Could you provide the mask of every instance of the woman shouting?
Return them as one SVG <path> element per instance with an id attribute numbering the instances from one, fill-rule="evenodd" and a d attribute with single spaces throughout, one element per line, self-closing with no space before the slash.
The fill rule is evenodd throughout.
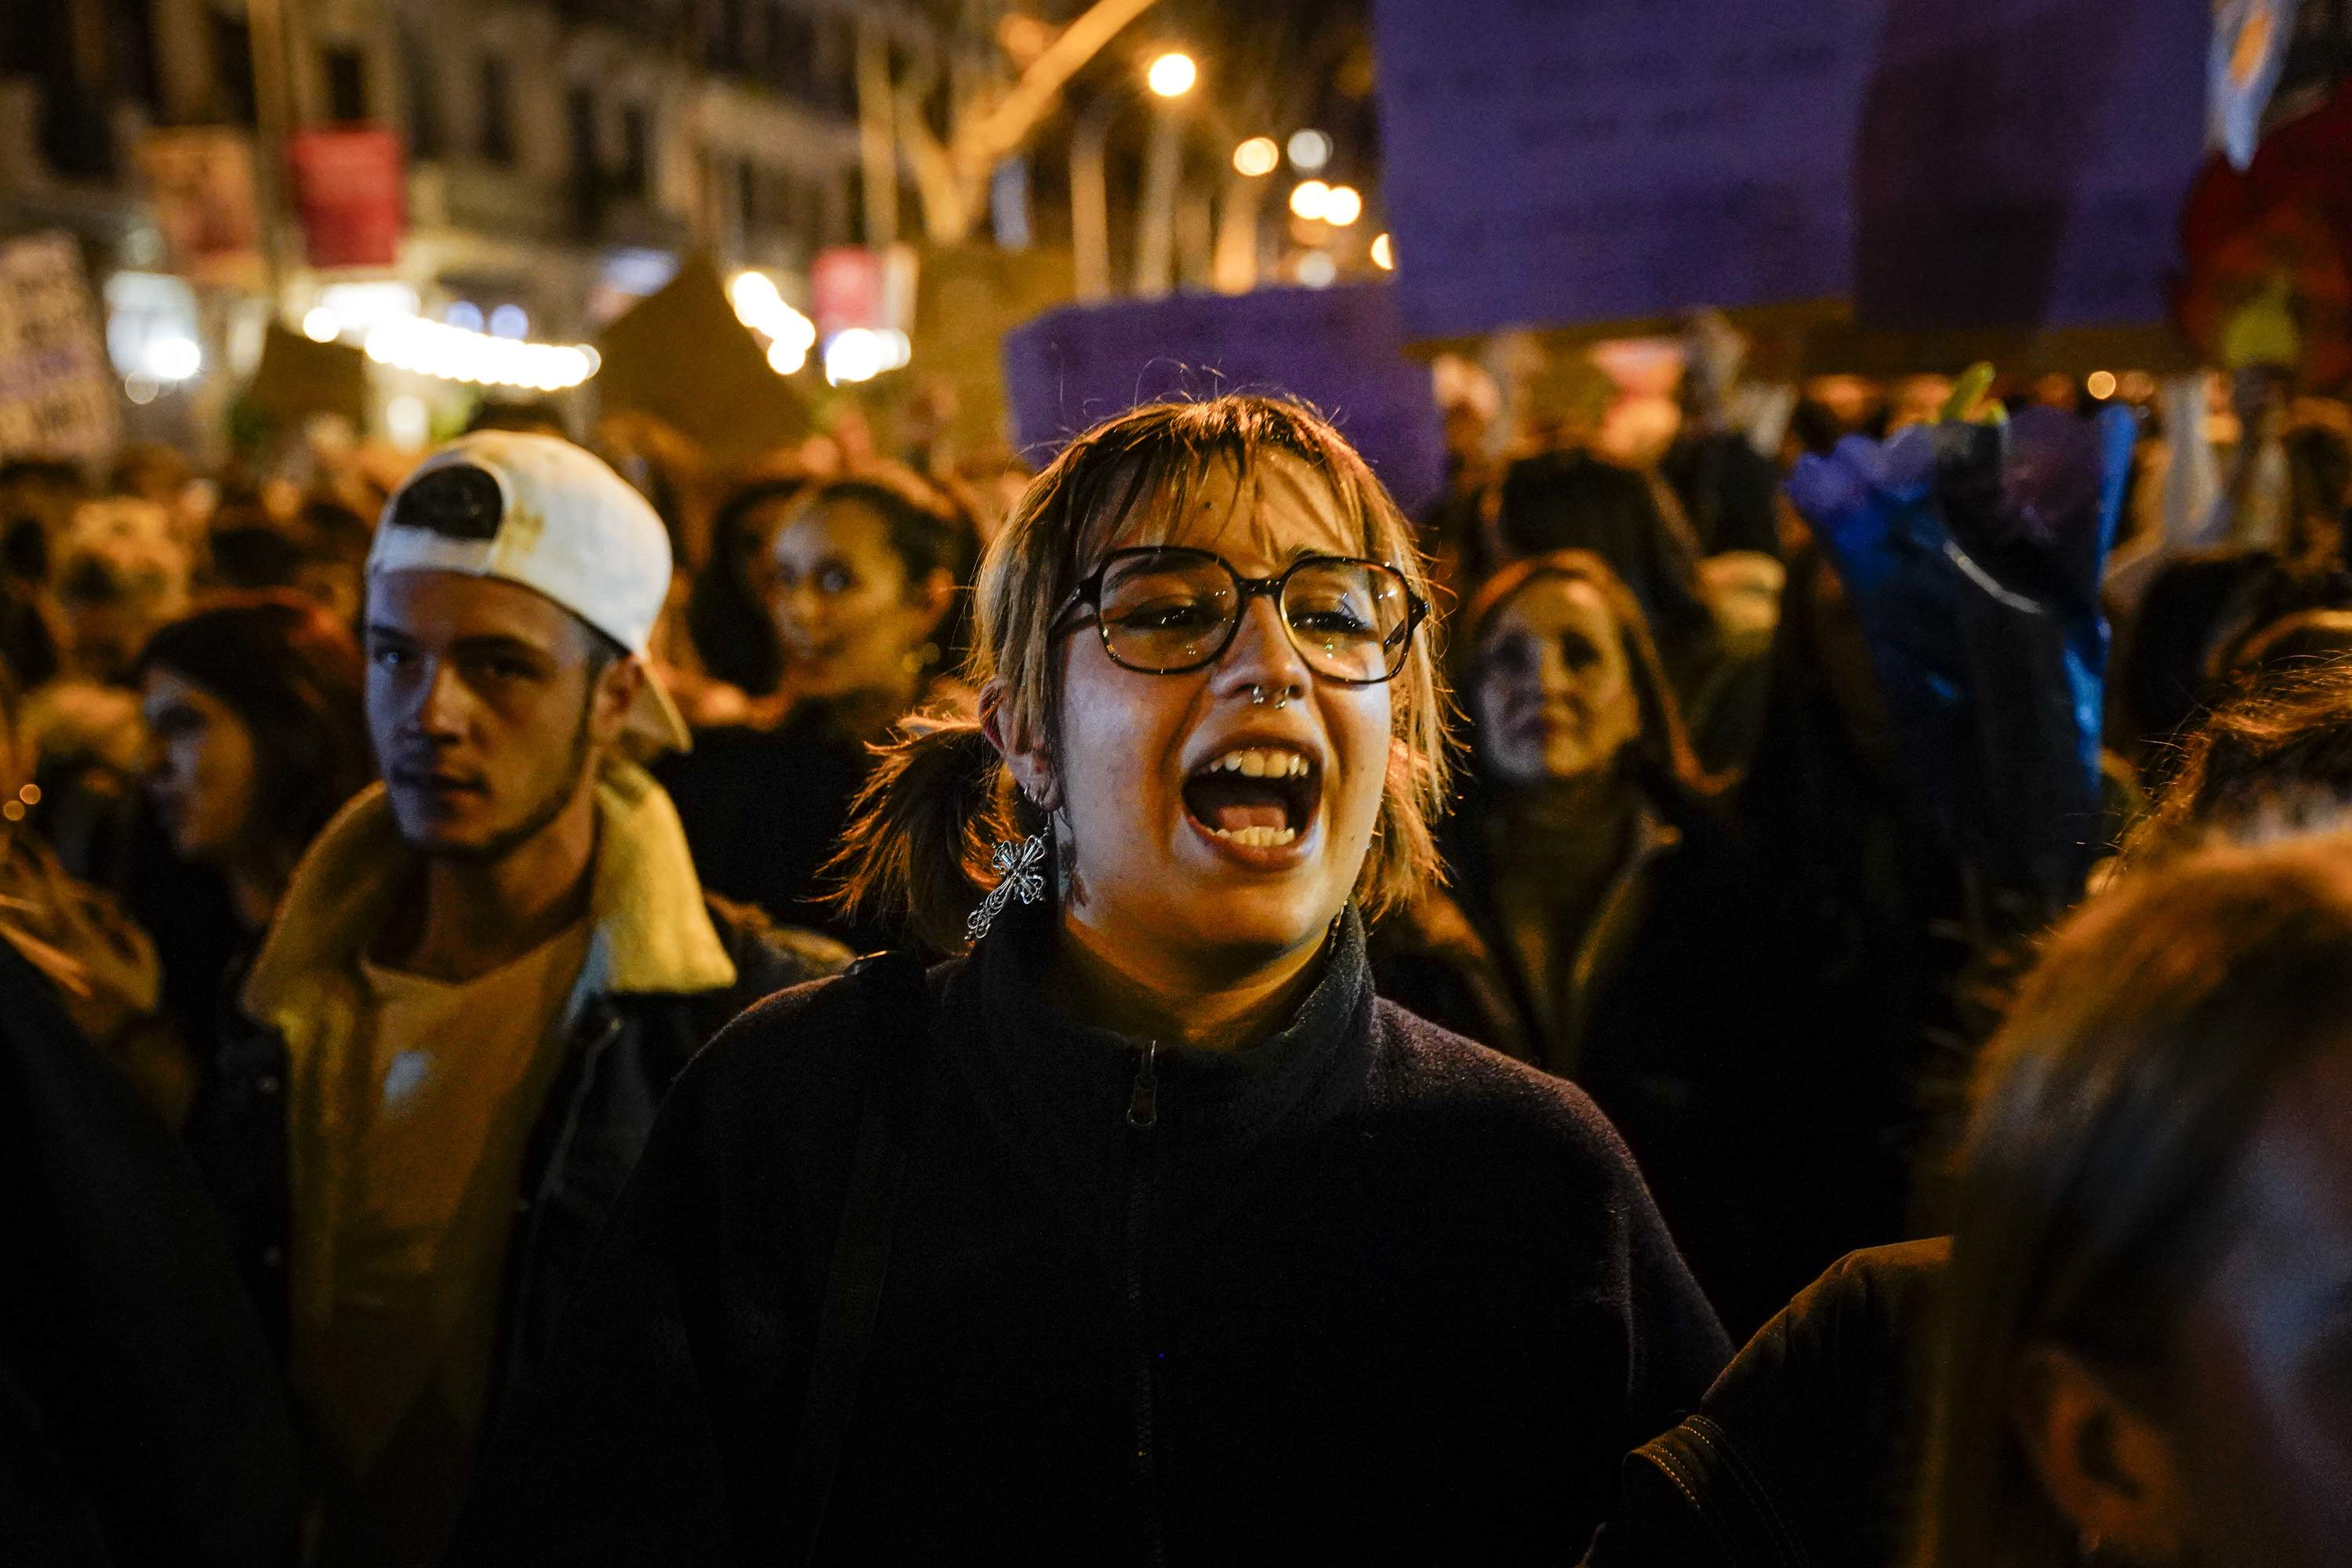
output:
<path id="1" fill-rule="evenodd" d="M 844 857 L 853 898 L 968 954 L 929 972 L 888 958 L 766 1002 L 714 1043 L 678 1084 L 606 1234 L 534 1414 L 495 1465 L 462 1558 L 484 1562 L 940 1561 L 1011 1548 L 1034 1560 L 1169 1562 L 1575 1559 L 1612 1497 L 1619 1458 L 1701 1392 L 1727 1348 L 1620 1140 L 1581 1091 L 1427 1025 L 1373 994 L 1363 928 L 1433 874 L 1430 825 L 1447 772 L 1423 583 L 1404 520 L 1360 459 L 1326 424 L 1291 403 L 1237 396 L 1134 410 L 1076 439 L 1031 487 L 982 568 L 973 669 L 982 718 L 919 727 L 878 772 Z"/>

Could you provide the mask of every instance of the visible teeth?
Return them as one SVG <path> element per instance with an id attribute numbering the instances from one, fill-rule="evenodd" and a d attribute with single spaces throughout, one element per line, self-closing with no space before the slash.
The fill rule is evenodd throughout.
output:
<path id="1" fill-rule="evenodd" d="M 1287 826 L 1277 827 L 1261 826 L 1246 827 L 1237 830 L 1210 829 L 1213 836 L 1245 847 L 1274 847 L 1288 845 L 1297 837 L 1297 830 Z"/>
<path id="2" fill-rule="evenodd" d="M 1305 757 L 1288 751 L 1252 748 L 1228 752 L 1212 762 L 1209 770 L 1238 773 L 1245 776 L 1279 778 L 1303 776 L 1309 773 L 1309 763 Z"/>

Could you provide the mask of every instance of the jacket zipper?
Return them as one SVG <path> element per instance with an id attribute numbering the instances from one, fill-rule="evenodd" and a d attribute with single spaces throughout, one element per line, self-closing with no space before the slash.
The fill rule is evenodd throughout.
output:
<path id="1" fill-rule="evenodd" d="M 1149 1561 L 1162 1563 L 1166 1556 L 1157 1491 L 1154 1434 L 1154 1354 L 1144 1312 L 1144 1258 L 1150 1171 L 1150 1135 L 1157 1122 L 1156 1042 L 1148 1042 L 1139 1051 L 1127 1113 L 1132 1151 L 1128 1224 L 1127 1298 L 1135 1347 L 1134 1406 L 1137 1469 Z"/>

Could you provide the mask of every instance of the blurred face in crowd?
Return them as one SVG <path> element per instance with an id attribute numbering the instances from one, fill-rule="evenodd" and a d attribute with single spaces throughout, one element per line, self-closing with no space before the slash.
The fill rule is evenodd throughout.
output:
<path id="1" fill-rule="evenodd" d="M 1066 914 L 1091 928 L 1099 946 L 1139 943 L 1155 951 L 1196 950 L 1213 963 L 1261 963 L 1317 943 L 1350 896 L 1370 845 L 1391 751 L 1391 684 L 1350 685 L 1319 676 L 1302 658 L 1270 596 L 1247 597 L 1232 643 L 1213 665 L 1181 674 L 1144 674 L 1111 661 L 1096 625 L 1083 623 L 1060 639 L 1061 733 L 1054 740 L 1052 777 L 1075 866 Z M 1275 577 L 1302 554 L 1362 556 L 1365 545 L 1323 478 L 1286 454 L 1265 453 L 1245 476 L 1217 466 L 1193 488 L 1181 516 L 1151 515 L 1116 544 L 1172 544 L 1213 552 L 1245 578 Z"/>
<path id="2" fill-rule="evenodd" d="M 2242 1161 L 2231 1239 L 2189 1306 L 2176 1352 L 2173 1435 L 2190 1556 L 2202 1564 L 2295 1568 L 2352 1563 L 2352 1044 L 2325 1051 L 2305 1062 L 2276 1089 Z"/>
<path id="3" fill-rule="evenodd" d="M 201 685 L 164 668 L 151 668 L 145 677 L 142 707 L 152 742 L 147 787 L 162 825 L 181 858 L 217 865 L 235 858 L 252 837 L 258 782 L 257 750 L 251 730 L 229 705 Z"/>
<path id="4" fill-rule="evenodd" d="M 777 533 L 768 553 L 767 595 L 785 651 L 793 688 L 813 697 L 828 697 L 902 688 L 922 666 L 919 653 L 945 614 L 954 587 L 950 574 L 942 571 L 911 582 L 905 563 L 892 547 L 886 521 L 870 506 L 850 500 L 801 509 Z"/>
<path id="5" fill-rule="evenodd" d="M 1601 594 L 1591 584 L 1564 576 L 1538 575 L 1494 614 L 1474 660 L 1475 677 L 1471 692 L 1483 763 L 1498 783 L 1525 790 L 1596 776 L 1611 768 L 1641 731 L 1641 711 L 1622 629 Z"/>
<path id="6" fill-rule="evenodd" d="M 2273 1088 L 2233 1174 L 2221 1249 L 2189 1293 L 2168 1355 L 2157 1375 L 2125 1382 L 2062 1350 L 2044 1350 L 2039 1397 L 2019 1419 L 2042 1486 L 2077 1533 L 2096 1533 L 2116 1561 L 2229 1568 L 2313 1568 L 2352 1562 L 2352 1044 L 2340 1044 L 2304 1060 Z"/>
<path id="7" fill-rule="evenodd" d="M 773 574 L 769 556 L 775 539 L 795 509 L 793 498 L 781 494 L 747 510 L 732 542 L 735 556 L 730 563 L 740 582 L 759 593 L 767 594 L 772 589 Z"/>
<path id="8" fill-rule="evenodd" d="M 366 624 L 366 714 L 376 757 L 403 838 L 421 852 L 457 858 L 495 859 L 531 839 L 589 794 L 594 761 L 619 737 L 642 673 L 634 660 L 621 658 L 595 671 L 593 633 L 568 610 L 519 584 L 434 569 L 385 573 L 372 581 Z"/>

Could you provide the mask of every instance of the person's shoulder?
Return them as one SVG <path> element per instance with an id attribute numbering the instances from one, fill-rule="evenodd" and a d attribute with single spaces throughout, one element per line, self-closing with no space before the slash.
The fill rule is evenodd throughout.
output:
<path id="1" fill-rule="evenodd" d="M 1709 1395 L 1708 1406 L 1721 1414 L 1737 1414 L 1757 1401 L 1786 1401 L 1785 1387 L 1792 1377 L 1827 1402 L 1849 1403 L 1883 1384 L 1897 1384 L 1931 1330 L 1934 1310 L 1949 1261 L 1949 1237 L 1934 1237 L 1857 1250 L 1839 1259 L 1761 1329 Z"/>
<path id="2" fill-rule="evenodd" d="M 856 956 L 845 943 L 819 931 L 779 923 L 756 906 L 723 898 L 705 889 L 703 896 L 716 931 L 740 973 L 737 989 L 757 998 L 806 982 L 837 974 L 849 968 Z"/>
<path id="3" fill-rule="evenodd" d="M 835 973 L 806 980 L 776 991 L 744 1009 L 698 1054 L 696 1067 L 706 1073 L 739 1074 L 782 1073 L 795 1077 L 824 1076 L 831 1064 L 856 1054 L 884 1033 L 898 1035 L 931 1005 L 949 965 L 929 972 L 911 954 L 893 952 L 865 955 Z"/>
<path id="4" fill-rule="evenodd" d="M 1792 1301 L 1790 1313 L 1878 1323 L 1916 1324 L 1928 1316 L 1949 1266 L 1951 1247 L 1949 1237 L 1936 1237 L 1857 1250 L 1842 1258 Z"/>
<path id="5" fill-rule="evenodd" d="M 1586 1092 L 1576 1085 L 1458 1035 L 1384 999 L 1377 1004 L 1375 1025 L 1379 1044 L 1376 1098 L 1388 1113 L 1442 1122 L 1462 1121 L 1486 1135 L 1535 1150 L 1566 1153 L 1611 1167 L 1631 1169 L 1631 1158 L 1612 1125 Z"/>

